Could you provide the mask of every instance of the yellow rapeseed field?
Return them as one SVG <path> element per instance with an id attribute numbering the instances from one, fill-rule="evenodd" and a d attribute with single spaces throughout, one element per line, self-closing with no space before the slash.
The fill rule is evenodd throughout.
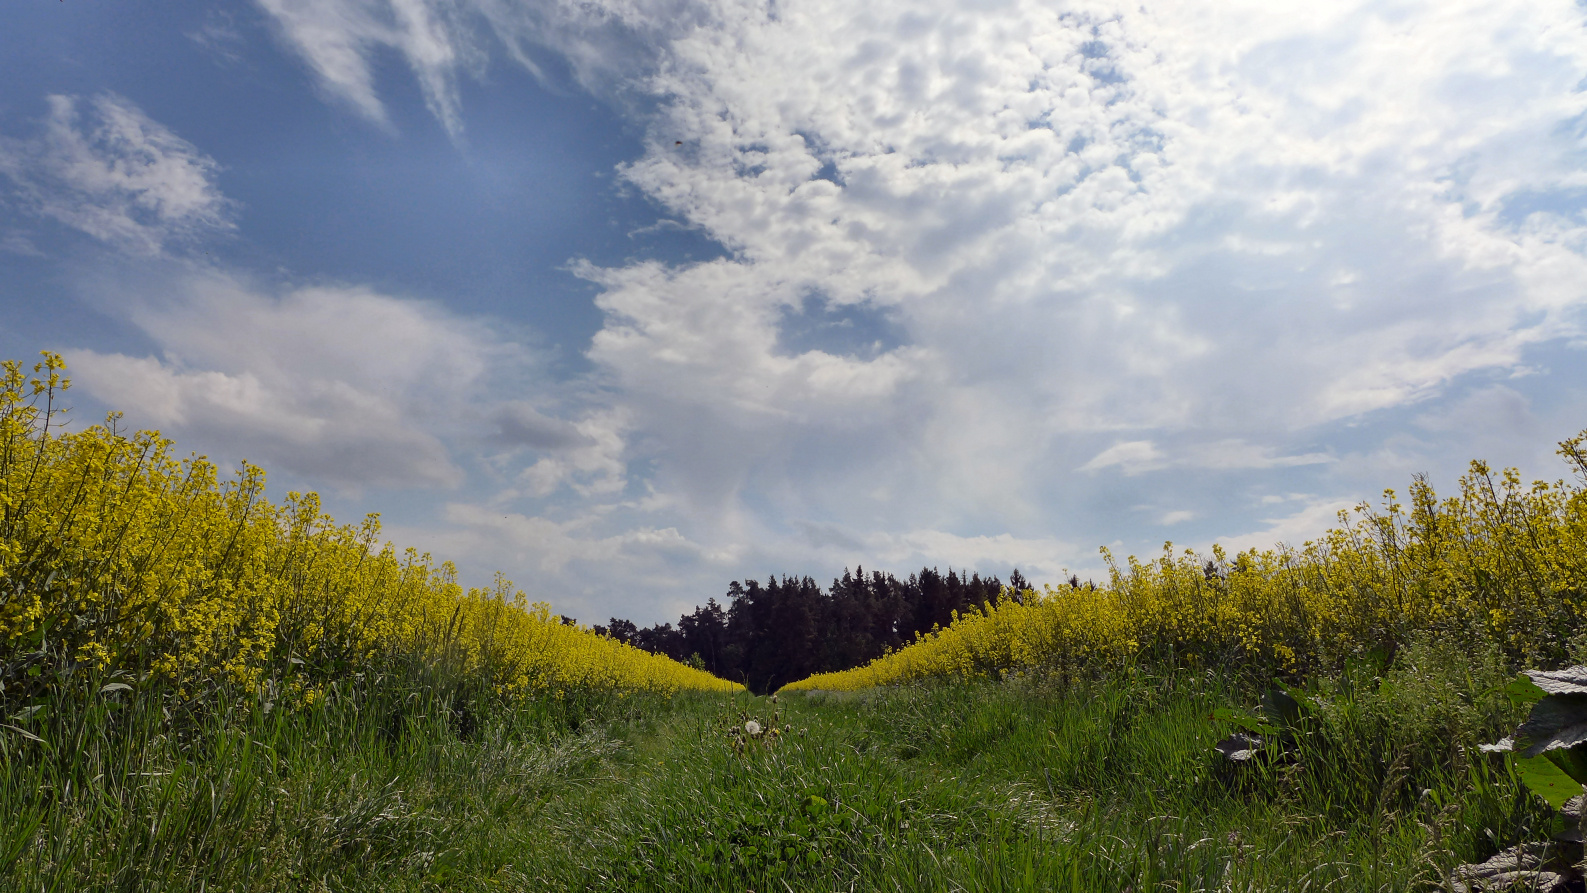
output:
<path id="1" fill-rule="evenodd" d="M 289 696 L 312 704 L 319 682 L 344 674 L 381 670 L 399 657 L 441 661 L 503 695 L 560 695 L 575 690 L 738 690 L 737 684 L 558 621 L 544 603 L 532 603 L 503 578 L 491 589 L 462 589 L 451 564 L 380 543 L 377 515 L 357 526 L 338 525 L 322 511 L 316 494 L 290 493 L 279 503 L 264 498 L 264 471 L 247 463 L 228 481 L 204 458 L 174 459 L 171 442 L 152 432 L 124 433 L 115 414 L 103 425 L 68 431 L 58 403 L 67 386 L 60 357 L 46 353 L 30 378 L 15 361 L 5 363 L 0 381 L 0 685 L 0 700 L 23 699 L 74 677 L 139 682 L 158 677 L 188 693 L 222 684 L 249 686 L 290 680 Z"/>
<path id="2" fill-rule="evenodd" d="M 1101 587 L 1070 585 L 1019 594 L 1011 593 L 860 668 L 810 677 L 787 686 L 791 690 L 851 690 L 924 678 L 998 675 L 1026 669 L 1068 671 L 1138 656 L 1206 667 L 1258 667 L 1294 675 L 1337 666 L 1352 655 L 1373 651 L 1384 657 L 1418 636 L 1455 636 L 1457 641 L 1496 644 L 1516 663 L 1540 667 L 1587 651 L 1582 622 L 1587 604 L 1587 439 L 1587 431 L 1559 446 L 1580 483 L 1540 481 L 1526 487 L 1513 469 L 1496 475 L 1485 463 L 1473 462 L 1456 495 L 1440 502 L 1424 478 L 1413 481 L 1408 512 L 1390 489 L 1382 507 L 1357 506 L 1355 519 L 1341 512 L 1338 527 L 1296 549 L 1252 550 L 1230 557 L 1217 546 L 1210 557 L 1166 546 L 1159 559 L 1143 562 L 1131 557 L 1121 569 L 1105 549 L 1111 578 Z"/>

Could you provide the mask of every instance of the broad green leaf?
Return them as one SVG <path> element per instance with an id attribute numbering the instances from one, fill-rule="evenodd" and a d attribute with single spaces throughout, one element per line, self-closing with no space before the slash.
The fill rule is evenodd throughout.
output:
<path id="1" fill-rule="evenodd" d="M 1261 735 L 1276 735 L 1278 731 L 1276 727 L 1244 712 L 1229 708 L 1216 708 L 1208 717 L 1214 721 L 1227 723 L 1246 731 Z"/>
<path id="2" fill-rule="evenodd" d="M 1587 741 L 1587 694 L 1558 694 L 1545 697 L 1534 705 L 1528 718 L 1516 731 L 1515 737 L 1519 745 L 1524 745 L 1524 756 L 1536 756 L 1550 750 L 1565 748 Z"/>
<path id="3" fill-rule="evenodd" d="M 1533 704 L 1545 697 L 1547 693 L 1524 674 L 1519 674 L 1516 678 L 1504 686 L 1504 691 L 1515 706 L 1525 706 Z"/>
<path id="4" fill-rule="evenodd" d="M 1282 727 L 1291 727 L 1298 722 L 1302 714 L 1302 704 L 1280 683 L 1275 683 L 1275 687 L 1269 689 L 1262 698 L 1261 703 L 1262 710 L 1271 722 Z"/>
<path id="5" fill-rule="evenodd" d="M 1545 799 L 1556 809 L 1562 809 L 1570 799 L 1583 793 L 1583 787 L 1546 756 L 1518 757 L 1515 764 L 1524 784 L 1532 791 Z"/>
<path id="6" fill-rule="evenodd" d="M 1587 746 L 1578 745 L 1570 748 L 1549 750 L 1543 755 L 1579 783 L 1587 784 Z"/>

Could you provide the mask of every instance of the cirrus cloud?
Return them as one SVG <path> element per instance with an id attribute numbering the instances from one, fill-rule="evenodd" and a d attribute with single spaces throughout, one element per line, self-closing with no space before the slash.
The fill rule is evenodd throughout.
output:
<path id="1" fill-rule="evenodd" d="M 31 138 L 0 138 L 0 173 L 10 178 L 23 208 L 53 219 L 134 255 L 159 256 L 167 245 L 233 231 L 236 203 L 226 198 L 214 183 L 219 164 L 122 97 L 107 92 L 88 99 L 59 95 L 48 97 L 50 111 L 39 134 Z"/>

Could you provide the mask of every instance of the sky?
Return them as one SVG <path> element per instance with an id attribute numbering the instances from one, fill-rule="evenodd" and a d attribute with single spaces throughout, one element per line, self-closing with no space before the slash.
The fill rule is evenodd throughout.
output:
<path id="1" fill-rule="evenodd" d="M 1554 444 L 1587 426 L 1587 9 L 1561 0 L 1210 3 L 992 0 L 297 0 L 96 4 L 12 3 L 0 18 L 0 357 L 64 354 L 78 426 L 115 411 L 222 465 L 261 464 L 273 494 L 315 489 L 342 522 L 380 512 L 387 538 L 456 562 L 463 582 L 483 585 L 497 571 L 581 622 L 671 620 L 740 579 L 938 566 L 1045 583 L 1106 573 L 1099 546 L 1121 554 L 1299 545 L 1418 473 L 1447 493 L 1477 457 L 1537 479 L 1566 476 Z"/>

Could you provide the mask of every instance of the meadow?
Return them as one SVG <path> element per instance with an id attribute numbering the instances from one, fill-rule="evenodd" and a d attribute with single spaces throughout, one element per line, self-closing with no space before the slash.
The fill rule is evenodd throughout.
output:
<path id="1" fill-rule="evenodd" d="M 211 719 L 176 731 L 160 712 L 128 705 L 119 724 L 88 714 L 39 727 L 74 754 L 7 769 L 1 797 L 8 888 L 22 890 L 800 890 L 1440 890 L 1453 867 L 1557 829 L 1552 810 L 1526 791 L 1502 755 L 1478 754 L 1472 743 L 1493 739 L 1517 713 L 1498 688 L 1507 675 L 1498 661 L 1472 667 L 1469 654 L 1415 647 L 1385 679 L 1346 677 L 1313 690 L 1314 717 L 1285 758 L 1235 766 L 1211 750 L 1228 729 L 1214 711 L 1243 697 L 1212 676 L 1123 670 L 1106 678 L 1065 683 L 1021 678 L 770 698 L 687 692 L 496 709 L 465 736 L 442 705 L 404 698 L 400 735 L 387 724 L 399 705 L 377 699 Z"/>
<path id="2" fill-rule="evenodd" d="M 0 890 L 815 890 L 1447 890 L 1454 867 L 1561 830 L 1553 809 L 1523 784 L 1513 755 L 1478 749 L 1510 732 L 1527 711 L 1510 686 L 1517 670 L 1587 662 L 1581 615 L 1587 568 L 1587 460 L 1580 437 L 1559 448 L 1576 480 L 1532 483 L 1477 463 L 1449 499 L 1414 480 L 1406 510 L 1393 493 L 1301 548 L 1203 556 L 1168 547 L 1153 561 L 1124 560 L 1103 583 L 1010 591 L 864 666 L 794 682 L 772 698 L 560 620 L 508 582 L 466 591 L 451 566 L 380 542 L 377 517 L 349 527 L 325 517 L 312 493 L 267 500 L 262 470 L 245 465 L 230 478 L 150 432 L 65 425 L 63 366 L 49 354 L 32 371 L 6 363 L 0 396 Z M 1250 760 L 1230 761 L 1214 747 L 1240 729 L 1264 737 Z"/>

